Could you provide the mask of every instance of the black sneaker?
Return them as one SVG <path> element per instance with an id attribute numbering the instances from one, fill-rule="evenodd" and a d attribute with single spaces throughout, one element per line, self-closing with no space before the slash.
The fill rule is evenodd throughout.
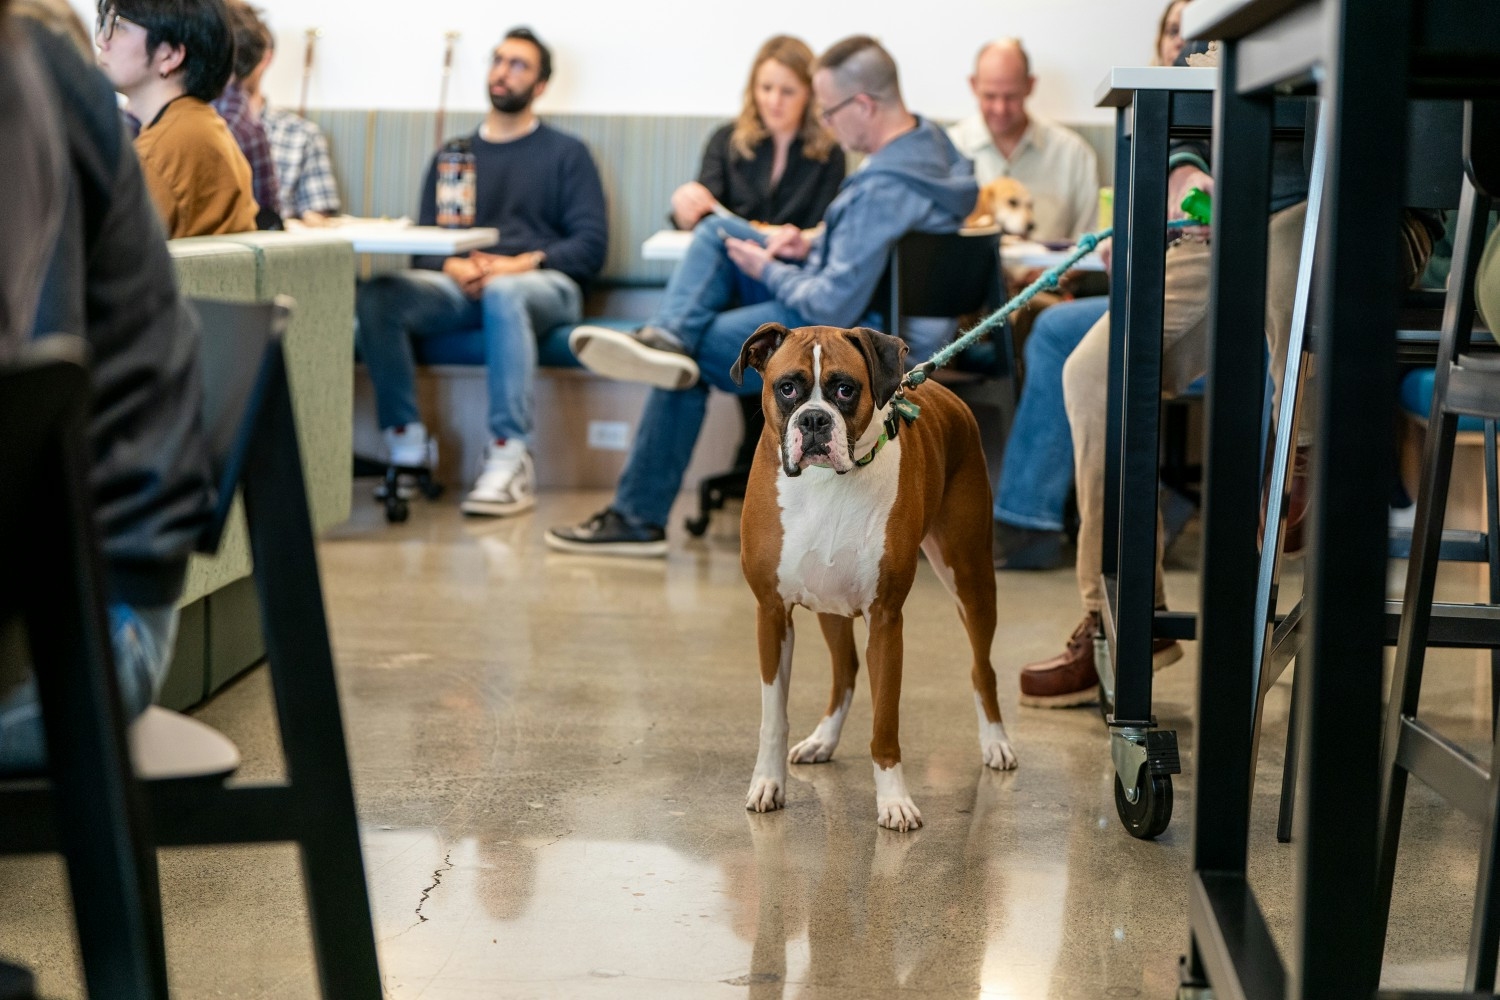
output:
<path id="1" fill-rule="evenodd" d="M 1050 570 L 1058 568 L 1063 564 L 1063 533 L 1056 531 L 1043 531 L 1016 527 L 997 519 L 994 523 L 994 566 L 996 570 Z"/>
<path id="2" fill-rule="evenodd" d="M 617 510 L 607 508 L 581 525 L 548 529 L 543 536 L 548 547 L 556 551 L 637 557 L 664 557 L 669 550 L 663 527 L 656 526 L 631 526 Z"/>
<path id="3" fill-rule="evenodd" d="M 580 325 L 569 335 L 569 347 L 582 365 L 592 371 L 613 379 L 643 383 L 664 389 L 675 390 L 688 388 L 699 380 L 699 367 L 680 342 L 668 331 L 648 325 L 628 333 L 600 326 Z"/>

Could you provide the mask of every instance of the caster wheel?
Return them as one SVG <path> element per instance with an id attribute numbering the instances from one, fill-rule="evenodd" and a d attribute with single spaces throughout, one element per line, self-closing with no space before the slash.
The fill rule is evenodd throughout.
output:
<path id="1" fill-rule="evenodd" d="M 385 501 L 385 515 L 388 523 L 403 523 L 409 518 L 409 505 L 407 501 L 395 496 L 388 496 Z"/>
<path id="2" fill-rule="evenodd" d="M 705 515 L 697 517 L 690 517 L 685 520 L 684 525 L 689 533 L 694 537 L 704 537 L 709 523 L 709 517 Z"/>
<path id="3" fill-rule="evenodd" d="M 429 500 L 437 500 L 444 492 L 445 486 L 440 483 L 429 481 L 421 483 L 420 489 L 421 493 Z"/>
<path id="4" fill-rule="evenodd" d="M 1129 833 L 1139 839 L 1153 839 L 1166 830 L 1171 818 L 1173 801 L 1171 775 L 1148 775 L 1139 786 L 1139 798 L 1132 804 L 1127 798 L 1123 784 L 1117 774 L 1115 781 L 1114 796 L 1118 815 Z"/>

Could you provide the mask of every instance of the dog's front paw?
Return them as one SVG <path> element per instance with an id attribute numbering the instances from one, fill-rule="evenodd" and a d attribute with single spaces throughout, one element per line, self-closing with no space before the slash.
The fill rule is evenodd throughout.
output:
<path id="1" fill-rule="evenodd" d="M 822 763 L 830 760 L 836 747 L 836 742 L 826 740 L 821 735 L 821 726 L 814 733 L 794 746 L 790 750 L 788 758 L 790 763 Z"/>
<path id="2" fill-rule="evenodd" d="M 746 802 L 746 809 L 760 813 L 769 812 L 785 806 L 785 781 L 774 776 L 757 776 L 752 779 Z"/>
<path id="3" fill-rule="evenodd" d="M 1011 770 L 1017 768 L 1017 756 L 1008 741 L 1004 739 L 986 744 L 983 748 L 983 757 L 985 765 L 991 768 L 999 770 Z"/>
<path id="4" fill-rule="evenodd" d="M 1002 725 L 998 723 L 987 723 L 982 725 L 979 739 L 984 765 L 999 770 L 1011 770 L 1017 767 L 1017 757 L 1007 737 Z"/>
<path id="5" fill-rule="evenodd" d="M 898 799 L 877 799 L 877 817 L 878 825 L 885 828 L 905 832 L 918 829 L 923 825 L 920 812 L 910 797 L 902 797 Z"/>
<path id="6" fill-rule="evenodd" d="M 889 768 L 883 768 L 877 763 L 874 771 L 877 796 L 877 821 L 881 827 L 905 832 L 922 827 L 921 815 L 908 792 L 900 762 Z"/>

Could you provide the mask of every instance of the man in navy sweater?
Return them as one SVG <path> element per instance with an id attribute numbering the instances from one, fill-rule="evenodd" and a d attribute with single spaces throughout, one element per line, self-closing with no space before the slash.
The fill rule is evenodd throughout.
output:
<path id="1" fill-rule="evenodd" d="M 501 241 L 487 250 L 454 257 L 415 257 L 412 270 L 381 276 L 361 285 L 357 295 L 358 344 L 375 388 L 378 414 L 393 466 L 429 467 L 436 452 L 418 416 L 411 338 L 483 327 L 488 373 L 490 441 L 481 475 L 461 505 L 466 513 L 503 517 L 534 506 L 534 468 L 527 444 L 533 427 L 533 381 L 537 360 L 537 337 L 553 327 L 581 319 L 582 285 L 602 268 L 607 248 L 606 207 L 597 169 L 583 142 L 540 123 L 531 108 L 545 91 L 552 69 L 550 50 L 527 28 L 515 28 L 495 48 L 488 81 L 491 109 L 474 135 L 447 143 L 428 168 L 422 195 L 421 224 L 452 224 L 497 227 Z"/>

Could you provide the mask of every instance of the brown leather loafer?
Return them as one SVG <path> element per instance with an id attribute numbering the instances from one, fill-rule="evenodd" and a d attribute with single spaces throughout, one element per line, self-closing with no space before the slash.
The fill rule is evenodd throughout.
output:
<path id="1" fill-rule="evenodd" d="M 1020 676 L 1020 704 L 1033 707 L 1062 708 L 1097 702 L 1099 683 L 1094 657 L 1094 638 L 1100 627 L 1099 613 L 1089 612 L 1069 639 L 1065 650 L 1053 658 L 1023 666 Z"/>

